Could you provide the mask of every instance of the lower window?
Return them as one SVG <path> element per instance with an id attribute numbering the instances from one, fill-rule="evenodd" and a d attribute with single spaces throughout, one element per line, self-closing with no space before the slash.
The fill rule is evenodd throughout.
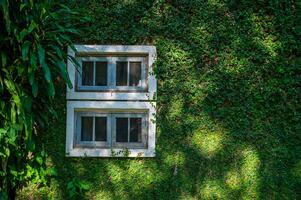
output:
<path id="1" fill-rule="evenodd" d="M 75 118 L 76 121 L 75 126 L 75 147 L 82 147 L 115 148 L 147 148 L 147 140 L 148 130 L 147 117 L 147 113 L 114 112 L 114 111 L 109 112 L 107 111 L 75 111 Z"/>

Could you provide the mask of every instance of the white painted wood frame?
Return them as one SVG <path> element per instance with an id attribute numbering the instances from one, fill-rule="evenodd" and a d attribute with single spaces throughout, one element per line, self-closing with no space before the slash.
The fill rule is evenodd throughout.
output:
<path id="1" fill-rule="evenodd" d="M 76 67 L 72 61 L 68 58 L 67 65 L 68 71 L 73 87 L 73 89 L 67 88 L 67 94 L 66 96 L 67 100 L 74 100 L 78 99 L 83 100 L 135 100 L 150 101 L 155 100 L 155 96 L 157 88 L 156 78 L 153 72 L 153 65 L 155 61 L 156 57 L 156 49 L 154 46 L 138 45 L 75 45 L 76 52 L 72 49 L 68 47 L 68 55 L 75 57 L 91 57 L 103 56 L 101 57 L 110 56 L 114 56 L 116 57 L 121 56 L 138 57 L 145 56 L 147 59 L 147 70 L 146 79 L 147 83 L 146 87 L 146 91 L 116 91 L 112 90 L 98 91 L 76 91 Z"/>
<path id="2" fill-rule="evenodd" d="M 154 102 L 130 101 L 67 101 L 67 110 L 66 143 L 66 156 L 73 157 L 125 157 L 155 157 L 155 140 L 156 132 L 155 117 L 156 111 Z M 148 133 L 147 137 L 148 139 L 146 148 L 94 148 L 76 147 L 75 142 L 75 120 L 75 111 L 94 111 L 96 110 L 109 111 L 130 112 L 137 113 L 141 112 L 144 113 L 148 113 L 147 117 L 148 119 Z"/>

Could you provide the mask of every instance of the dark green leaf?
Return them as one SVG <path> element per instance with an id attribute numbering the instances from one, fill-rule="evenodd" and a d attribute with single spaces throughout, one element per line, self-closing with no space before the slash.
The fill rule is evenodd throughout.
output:
<path id="1" fill-rule="evenodd" d="M 9 15 L 9 4 L 8 0 L 0 0 L 0 6 L 2 7 L 3 17 L 5 24 L 6 31 L 9 33 L 11 32 L 11 21 Z"/>
<path id="2" fill-rule="evenodd" d="M 23 29 L 20 33 L 18 37 L 17 37 L 19 41 L 22 41 L 24 38 L 28 33 L 27 29 Z"/>
<path id="3" fill-rule="evenodd" d="M 27 60 L 28 59 L 27 56 L 29 51 L 30 45 L 31 43 L 29 41 L 25 41 L 22 46 L 22 58 L 23 60 Z"/>
<path id="4" fill-rule="evenodd" d="M 60 61 L 58 61 L 57 64 L 58 67 L 60 68 L 61 74 L 63 78 L 66 82 L 69 88 L 71 89 L 73 87 L 69 76 L 67 70 L 66 64 L 64 62 Z"/>
<path id="5" fill-rule="evenodd" d="M 32 32 L 36 27 L 37 29 L 37 24 L 33 21 L 31 21 L 31 23 L 28 29 L 28 34 Z"/>
<path id="6" fill-rule="evenodd" d="M 45 61 L 45 51 L 41 45 L 39 45 L 37 46 L 38 50 L 39 61 L 42 67 L 44 74 L 44 76 L 47 82 L 50 83 L 51 81 L 51 73 L 49 68 Z"/>
<path id="7" fill-rule="evenodd" d="M 70 60 L 75 67 L 78 72 L 80 71 L 81 65 L 79 63 L 73 56 L 69 55 L 68 56 L 68 60 Z"/>
<path id="8" fill-rule="evenodd" d="M 33 72 L 35 68 L 36 70 L 37 68 L 37 58 L 34 52 L 32 50 L 30 53 L 30 65 L 32 66 Z"/>
<path id="9" fill-rule="evenodd" d="M 63 55 L 61 49 L 60 50 L 57 46 L 51 45 L 51 46 L 55 51 L 57 55 L 58 55 L 60 59 L 63 59 Z"/>
<path id="10" fill-rule="evenodd" d="M 38 91 L 38 85 L 36 80 L 34 79 L 33 78 L 32 87 L 32 93 L 34 97 L 37 97 Z"/>
<path id="11" fill-rule="evenodd" d="M 47 84 L 47 88 L 48 94 L 49 96 L 54 97 L 55 93 L 55 89 L 52 81 L 51 81 Z"/>
<path id="12" fill-rule="evenodd" d="M 1 62 L 3 67 L 5 67 L 7 63 L 7 56 L 5 52 L 1 52 Z"/>

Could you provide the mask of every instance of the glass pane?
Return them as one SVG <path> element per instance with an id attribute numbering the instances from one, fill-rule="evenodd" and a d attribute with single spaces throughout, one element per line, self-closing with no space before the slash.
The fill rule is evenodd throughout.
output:
<path id="1" fill-rule="evenodd" d="M 116 85 L 119 86 L 127 86 L 127 62 L 117 62 L 116 67 Z"/>
<path id="2" fill-rule="evenodd" d="M 132 86 L 136 86 L 141 85 L 141 62 L 130 62 L 130 81 L 129 85 Z"/>
<path id="3" fill-rule="evenodd" d="M 139 142 L 143 141 L 141 139 L 141 127 L 142 119 L 140 118 L 130 118 L 130 142 Z"/>
<path id="4" fill-rule="evenodd" d="M 93 117 L 81 117 L 81 141 L 92 141 L 93 129 Z"/>
<path id="5" fill-rule="evenodd" d="M 93 62 L 89 61 L 83 61 L 82 64 L 82 85 L 86 85 L 91 86 L 93 85 Z"/>
<path id="6" fill-rule="evenodd" d="M 96 85 L 99 86 L 107 86 L 107 62 L 96 62 Z"/>
<path id="7" fill-rule="evenodd" d="M 95 117 L 95 141 L 107 141 L 107 118 L 105 117 Z"/>
<path id="8" fill-rule="evenodd" d="M 128 142 L 128 118 L 116 118 L 116 142 Z"/>

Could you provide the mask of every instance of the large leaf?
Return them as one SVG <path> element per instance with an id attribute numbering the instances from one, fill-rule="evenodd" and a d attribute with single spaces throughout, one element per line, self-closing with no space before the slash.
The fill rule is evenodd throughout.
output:
<path id="1" fill-rule="evenodd" d="M 30 52 L 30 65 L 34 72 L 35 69 L 37 69 L 37 58 L 35 52 L 31 51 Z"/>
<path id="2" fill-rule="evenodd" d="M 27 34 L 28 34 L 28 31 L 25 27 L 17 36 L 18 40 L 21 41 L 22 41 Z"/>
<path id="3" fill-rule="evenodd" d="M 50 81 L 47 85 L 47 87 L 48 95 L 52 97 L 55 95 L 55 89 L 52 81 Z"/>
<path id="4" fill-rule="evenodd" d="M 38 84 L 36 80 L 34 79 L 33 78 L 32 87 L 32 93 L 34 97 L 37 97 L 38 91 Z"/>
<path id="5" fill-rule="evenodd" d="M 51 7 L 53 2 L 45 0 L 37 1 L 30 0 L 26 1 L 18 1 L 0 0 L 0 22 L 1 26 L 0 31 L 1 40 L 0 45 L 0 142 L 0 160 L 1 164 L 0 171 L 0 199 L 7 199 L 6 192 L 11 191 L 29 181 L 35 180 L 40 183 L 45 183 L 49 174 L 46 173 L 44 160 L 47 155 L 44 155 L 39 163 L 44 166 L 35 167 L 36 163 L 30 162 L 37 156 L 36 152 L 31 153 L 30 151 L 35 151 L 34 136 L 33 131 L 38 134 L 38 130 L 33 127 L 37 126 L 41 127 L 49 122 L 49 116 L 55 116 L 52 99 L 46 96 L 55 96 L 55 89 L 52 74 L 62 76 L 70 88 L 72 86 L 69 79 L 65 63 L 66 59 L 66 54 L 64 50 L 67 46 L 72 45 L 72 36 L 78 32 L 75 29 L 77 23 L 82 20 L 74 18 L 75 14 L 72 10 L 66 7 L 59 6 Z M 25 175 L 30 173 L 30 177 Z"/>
<path id="6" fill-rule="evenodd" d="M 69 76 L 67 70 L 66 64 L 63 62 L 59 60 L 58 62 L 57 60 L 57 65 L 60 69 L 61 70 L 61 74 L 63 78 L 66 82 L 69 88 L 71 89 L 73 87 Z"/>
<path id="7" fill-rule="evenodd" d="M 5 52 L 1 52 L 1 63 L 3 67 L 5 67 L 7 63 L 7 54 Z"/>
<path id="8" fill-rule="evenodd" d="M 44 76 L 47 82 L 50 83 L 51 81 L 51 73 L 49 68 L 45 61 L 45 51 L 42 46 L 38 44 L 37 46 L 39 59 L 39 63 L 41 64 L 44 74 Z"/>
<path id="9" fill-rule="evenodd" d="M 9 5 L 8 0 L 0 0 L 0 4 L 3 14 L 4 21 L 5 23 L 5 27 L 7 32 L 10 33 L 11 29 L 11 21 L 9 15 Z"/>
<path id="10" fill-rule="evenodd" d="M 63 56 L 62 50 L 57 47 L 58 46 L 50 45 L 51 48 L 54 49 L 55 52 L 59 58 L 63 60 L 64 59 Z"/>
<path id="11" fill-rule="evenodd" d="M 27 56 L 28 54 L 31 42 L 27 41 L 25 41 L 22 46 L 22 58 L 23 60 L 27 60 L 29 58 Z"/>
<path id="12" fill-rule="evenodd" d="M 28 29 L 28 34 L 32 32 L 36 27 L 37 29 L 37 24 L 33 21 L 32 20 Z"/>
<path id="13" fill-rule="evenodd" d="M 70 60 L 75 67 L 78 72 L 82 71 L 80 70 L 81 68 L 81 66 L 77 60 L 77 58 L 76 60 L 73 56 L 69 55 L 68 56 L 68 60 Z"/>

